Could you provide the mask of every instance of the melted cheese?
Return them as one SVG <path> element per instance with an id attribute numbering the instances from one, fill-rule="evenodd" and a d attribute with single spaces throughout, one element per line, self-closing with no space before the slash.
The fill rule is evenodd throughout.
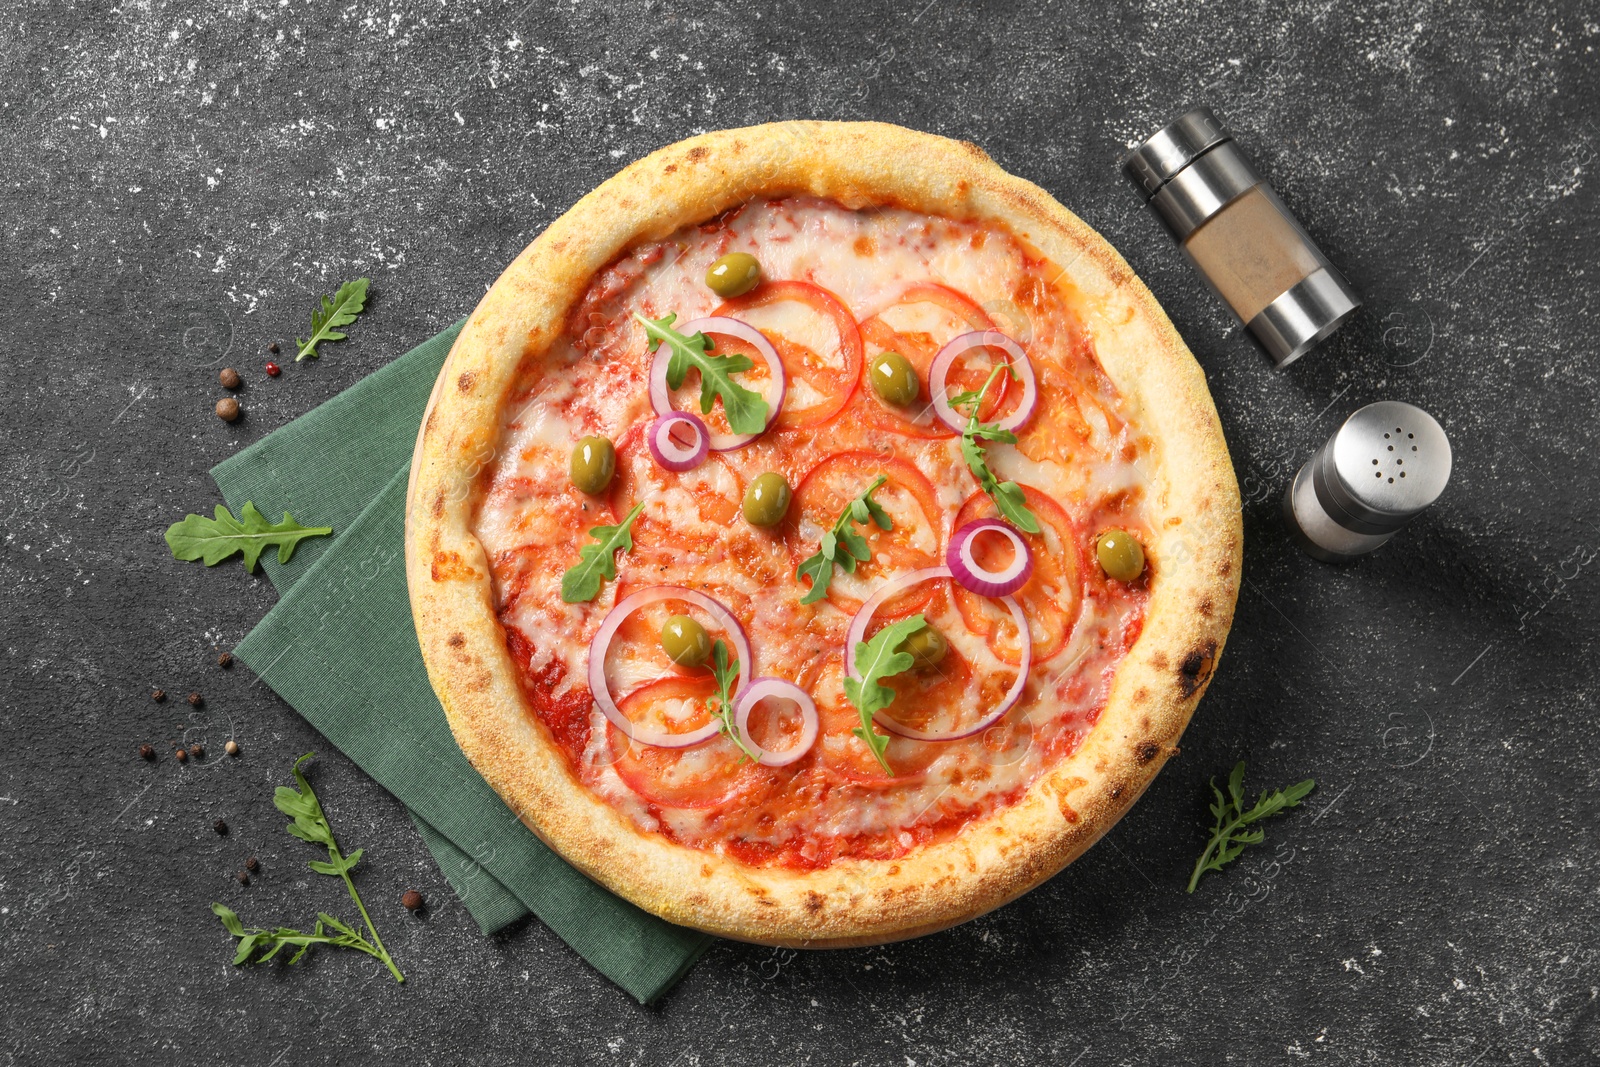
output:
<path id="1" fill-rule="evenodd" d="M 492 561 L 501 620 L 533 649 L 525 666 L 540 714 L 587 689 L 588 641 L 620 595 L 655 583 L 694 586 L 724 603 L 743 624 L 754 654 L 745 676 L 774 675 L 809 685 L 823 715 L 823 734 L 809 755 L 784 770 L 741 768 L 724 737 L 667 755 L 628 753 L 596 707 L 587 714 L 587 733 L 566 752 L 584 783 L 646 831 L 757 862 L 818 866 L 844 855 L 896 856 L 1010 802 L 1093 729 L 1119 661 L 1143 619 L 1144 591 L 1104 580 L 1087 549 L 1097 530 L 1115 524 L 1149 538 L 1142 512 L 1144 443 L 1134 413 L 1107 386 L 1067 294 L 1038 282 L 1060 275 L 1001 230 L 895 210 L 853 211 L 818 200 L 755 203 L 727 218 L 640 248 L 597 277 L 564 337 L 526 367 L 521 390 L 506 407 L 499 447 L 485 473 L 475 528 Z M 882 582 L 913 568 L 939 564 L 957 521 L 990 513 L 953 437 L 906 433 L 866 388 L 844 378 L 849 359 L 838 322 L 798 299 L 764 304 L 741 316 L 806 365 L 789 367 L 788 412 L 849 402 L 824 424 L 772 431 L 747 448 L 715 455 L 692 472 L 672 476 L 651 462 L 640 435 L 653 416 L 647 393 L 650 357 L 634 315 L 678 314 L 678 323 L 712 314 L 721 302 L 701 281 L 711 262 L 733 250 L 755 254 L 766 278 L 804 281 L 830 292 L 859 324 L 875 316 L 926 355 L 980 314 L 1024 344 L 1040 378 L 1042 408 L 1014 445 L 988 445 L 991 469 L 1053 501 L 1037 550 L 1050 556 L 1022 594 L 1036 656 L 1022 699 L 1000 724 L 977 738 L 941 744 L 892 739 L 888 754 L 901 776 L 887 781 L 849 732 L 860 720 L 842 694 L 840 658 L 851 614 Z M 943 588 L 922 609 L 953 647 L 946 674 L 907 682 L 893 710 L 941 730 L 977 720 L 1013 680 L 1019 635 L 1004 607 Z M 854 574 L 837 573 L 828 600 L 807 606 L 793 567 L 813 550 L 843 501 L 866 486 L 876 467 L 894 463 L 913 466 L 927 489 L 891 482 L 876 497 L 896 519 L 894 531 L 863 529 L 874 556 Z M 618 558 L 618 577 L 590 604 L 561 604 L 559 581 L 593 526 L 611 523 L 642 499 L 633 552 Z M 605 664 L 610 691 L 619 699 L 674 675 L 651 634 L 664 616 L 647 608 Z M 586 498 L 567 484 L 566 458 L 578 436 L 602 432 L 619 444 L 618 480 L 604 498 Z M 737 515 L 745 485 L 767 469 L 781 471 L 798 490 L 790 521 L 776 533 L 751 529 Z M 652 704 L 650 719 L 658 726 L 698 715 L 694 702 Z M 909 287 L 931 284 L 951 290 L 948 304 L 906 297 Z M 843 496 L 806 474 L 833 461 Z M 686 407 L 698 391 L 693 379 L 673 399 Z M 714 633 L 714 619 L 688 607 Z"/>

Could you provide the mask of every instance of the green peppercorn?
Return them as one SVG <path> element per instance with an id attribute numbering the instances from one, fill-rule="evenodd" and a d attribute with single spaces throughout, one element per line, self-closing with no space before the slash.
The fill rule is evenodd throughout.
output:
<path id="1" fill-rule="evenodd" d="M 571 480 L 576 487 L 585 493 L 597 494 L 605 490 L 615 474 L 616 453 L 613 443 L 604 436 L 594 435 L 581 438 L 572 451 L 569 468 Z"/>
<path id="2" fill-rule="evenodd" d="M 1097 559 L 1107 576 L 1118 581 L 1131 582 L 1140 577 L 1145 567 L 1145 556 L 1141 543 L 1125 530 L 1113 529 L 1102 532 L 1096 539 L 1095 546 Z"/>
<path id="3" fill-rule="evenodd" d="M 915 369 L 907 359 L 897 352 L 885 351 L 874 357 L 870 364 L 870 378 L 873 389 L 885 402 L 897 406 L 908 406 L 918 399 L 921 392 L 919 380 Z"/>
<path id="4" fill-rule="evenodd" d="M 748 253 L 736 252 L 721 257 L 709 268 L 705 277 L 706 285 L 722 298 L 733 298 L 748 292 L 758 284 L 761 278 L 760 264 L 754 256 Z"/>
<path id="5" fill-rule="evenodd" d="M 927 669 L 935 667 L 945 658 L 949 648 L 948 641 L 939 630 L 930 625 L 914 632 L 904 639 L 897 650 L 912 655 L 918 668 Z"/>
<path id="6" fill-rule="evenodd" d="M 687 615 L 677 615 L 670 618 L 662 628 L 660 637 L 663 650 L 672 661 L 680 666 L 695 667 L 703 665 L 710 656 L 712 648 L 711 641 L 705 629 L 698 621 Z"/>
<path id="7" fill-rule="evenodd" d="M 742 509 L 744 519 L 754 527 L 773 527 L 784 519 L 792 498 L 791 488 L 783 476 L 774 472 L 767 472 L 760 475 L 751 482 L 744 497 Z"/>

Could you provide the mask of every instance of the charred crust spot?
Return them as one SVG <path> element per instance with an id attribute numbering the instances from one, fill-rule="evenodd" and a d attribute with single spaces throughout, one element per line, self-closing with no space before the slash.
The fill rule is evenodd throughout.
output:
<path id="1" fill-rule="evenodd" d="M 957 188 L 958 195 L 965 196 L 970 192 L 970 183 L 963 179 L 957 182 Z"/>
<path id="2" fill-rule="evenodd" d="M 673 163 L 668 165 L 664 168 L 664 172 L 669 174 L 677 172 L 677 163 Z"/>
<path id="3" fill-rule="evenodd" d="M 1219 576 L 1226 577 L 1231 574 L 1232 566 L 1231 560 L 1224 559 L 1218 567 L 1218 572 Z"/>
<path id="4" fill-rule="evenodd" d="M 1120 799 L 1124 791 L 1123 785 L 1119 783 L 1112 786 L 1109 791 L 1109 796 L 1113 801 Z"/>
<path id="5" fill-rule="evenodd" d="M 1156 651 L 1151 657 L 1151 665 L 1157 670 L 1166 670 L 1169 665 L 1169 660 L 1164 651 Z"/>
<path id="6" fill-rule="evenodd" d="M 435 498 L 431 510 L 432 514 L 435 519 L 442 517 L 445 505 L 445 494 L 441 491 Z"/>
<path id="7" fill-rule="evenodd" d="M 1216 642 L 1211 641 L 1201 648 L 1191 651 L 1184 659 L 1179 668 L 1179 685 L 1184 697 L 1191 697 L 1205 685 L 1211 675 L 1215 662 Z"/>
<path id="8" fill-rule="evenodd" d="M 888 869 L 888 873 L 891 877 L 899 874 L 901 869 L 898 864 L 894 864 Z"/>
<path id="9" fill-rule="evenodd" d="M 1214 611 L 1213 601 L 1208 598 L 1201 601 L 1197 609 L 1200 615 L 1208 618 L 1212 616 Z"/>
<path id="10" fill-rule="evenodd" d="M 687 157 L 688 161 L 692 163 L 701 161 L 709 154 L 709 150 L 703 146 L 696 146 L 688 150 Z"/>
<path id="11" fill-rule="evenodd" d="M 1160 751 L 1160 745 L 1153 740 L 1146 740 L 1137 744 L 1134 750 L 1135 758 L 1142 764 L 1147 764 L 1156 758 Z"/>
<path id="12" fill-rule="evenodd" d="M 470 371 L 465 371 L 460 374 L 457 380 L 458 390 L 463 393 L 470 392 L 475 382 L 475 374 Z"/>
<path id="13" fill-rule="evenodd" d="M 712 868 L 708 865 L 703 864 L 701 868 L 701 876 L 707 878 L 711 877 L 713 873 Z"/>
<path id="14" fill-rule="evenodd" d="M 459 648 L 463 646 L 465 642 L 464 636 L 460 633 L 454 633 L 449 636 L 446 643 L 453 648 Z"/>
<path id="15" fill-rule="evenodd" d="M 813 890 L 814 891 L 807 891 L 804 904 L 807 911 L 813 914 L 819 913 L 823 908 L 825 904 L 825 899 L 823 895 Z"/>

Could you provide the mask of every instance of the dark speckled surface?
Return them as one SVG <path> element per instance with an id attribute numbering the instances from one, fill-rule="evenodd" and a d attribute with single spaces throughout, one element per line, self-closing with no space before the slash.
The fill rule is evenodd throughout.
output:
<path id="1" fill-rule="evenodd" d="M 892 6 L 306 3 L 16 5 L 0 46 L 0 478 L 4 757 L 0 764 L 0 1047 L 14 1063 L 628 1063 L 1121 1064 L 1226 1063 L 1585 1064 L 1600 1058 L 1595 707 L 1600 531 L 1595 343 L 1600 12 L 1585 3 L 1133 3 L 975 8 L 945 0 Z M 485 941 L 456 904 L 398 804 L 335 754 L 317 780 L 344 838 L 371 849 L 361 885 L 412 981 L 399 989 L 367 958 L 326 955 L 294 969 L 235 970 L 207 903 L 224 899 L 256 918 L 297 917 L 333 903 L 268 800 L 291 760 L 319 739 L 246 671 L 212 665 L 273 603 L 265 579 L 171 561 L 160 531 L 217 499 L 206 469 L 458 318 L 540 228 L 618 166 L 689 132 L 790 117 L 878 118 L 968 139 L 1059 197 L 1119 247 L 1164 303 L 1208 372 L 1247 498 L 1246 580 L 1228 653 L 1177 758 L 1104 843 L 1039 891 L 987 918 L 911 944 L 817 956 L 722 944 L 656 1009 L 637 1008 L 535 922 Z M 1211 103 L 1369 302 L 1357 321 L 1324 350 L 1280 374 L 1237 332 L 1112 167 L 1122 149 L 1192 101 Z M 1437 415 L 1455 441 L 1456 478 L 1440 504 L 1381 554 L 1346 570 L 1310 562 L 1277 526 L 1276 493 L 1346 411 L 1381 396 L 1414 401 Z M 1226 875 L 1182 892 L 1202 835 L 1204 782 L 1243 755 L 1255 787 L 1315 775 L 1323 787 Z M 302 330 L 313 296 L 358 273 L 375 278 L 370 314 L 319 362 L 263 377 L 266 344 Z M 209 414 L 221 364 L 245 373 L 245 420 L 229 428 Z M 199 764 L 142 763 L 135 748 L 185 737 L 209 747 Z M 148 702 L 150 686 L 205 693 L 204 708 Z M 432 901 L 422 920 L 396 904 L 408 886 Z M 248 890 L 231 879 L 249 853 L 264 867 Z M 237 762 L 216 756 L 230 735 L 245 747 Z"/>

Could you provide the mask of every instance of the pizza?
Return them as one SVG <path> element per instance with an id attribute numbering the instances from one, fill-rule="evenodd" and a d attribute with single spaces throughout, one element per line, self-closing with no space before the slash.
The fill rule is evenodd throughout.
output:
<path id="1" fill-rule="evenodd" d="M 553 223 L 498 279 L 467 322 L 439 379 L 418 440 L 407 512 L 407 572 L 417 632 L 431 678 L 462 751 L 526 824 L 566 860 L 625 898 L 671 921 L 750 942 L 819 947 L 876 943 L 943 929 L 1003 904 L 1057 872 L 1115 824 L 1170 756 L 1217 664 L 1236 602 L 1242 540 L 1238 489 L 1204 376 L 1155 300 L 1106 241 L 1038 188 L 1004 172 L 974 146 L 881 124 L 794 122 L 707 134 L 663 149 L 622 170 Z"/>

